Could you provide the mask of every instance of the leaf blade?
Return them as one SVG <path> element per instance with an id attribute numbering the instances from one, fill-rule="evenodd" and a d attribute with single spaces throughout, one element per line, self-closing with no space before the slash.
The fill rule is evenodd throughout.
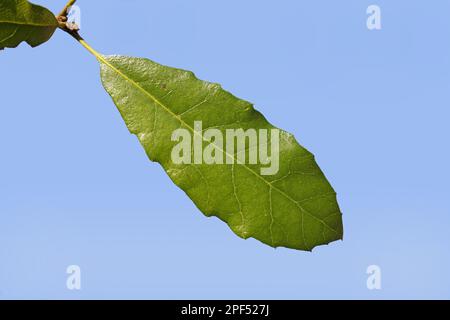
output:
<path id="1" fill-rule="evenodd" d="M 275 129 L 249 102 L 238 99 L 224 90 L 217 84 L 201 81 L 191 72 L 163 66 L 146 59 L 115 56 L 98 56 L 101 67 L 102 83 L 118 108 L 130 132 L 136 135 L 146 151 L 149 159 L 160 163 L 174 183 L 186 192 L 200 210 L 207 216 L 215 216 L 227 223 L 236 234 L 243 238 L 252 237 L 273 247 L 285 247 L 309 251 L 316 246 L 329 243 L 343 238 L 342 215 L 336 200 L 336 194 L 316 163 L 312 154 L 298 144 L 292 135 L 283 131 L 280 149 L 280 171 L 273 177 L 263 176 L 257 172 L 261 166 L 241 164 L 208 166 L 203 164 L 174 165 L 170 158 L 170 151 L 173 147 L 170 135 L 179 127 L 185 128 L 195 133 L 192 123 L 200 119 L 209 128 L 217 128 L 221 130 L 241 128 Z M 235 152 L 232 157 L 238 158 Z"/>
<path id="2" fill-rule="evenodd" d="M 14 48 L 24 41 L 28 43 L 31 47 L 35 47 L 49 40 L 58 26 L 58 23 L 55 17 L 50 11 L 43 7 L 31 3 L 26 0 L 2 0 L 0 3 L 0 50 L 6 48 Z"/>

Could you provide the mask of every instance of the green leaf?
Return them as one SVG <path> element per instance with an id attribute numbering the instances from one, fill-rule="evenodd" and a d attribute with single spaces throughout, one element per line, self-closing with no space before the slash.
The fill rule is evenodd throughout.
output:
<path id="1" fill-rule="evenodd" d="M 49 40 L 58 26 L 58 22 L 52 12 L 40 6 L 32 4 L 25 0 L 0 0 L 0 50 L 6 47 L 11 48 L 17 47 L 22 41 L 26 41 L 31 47 L 35 47 Z"/>
<path id="2" fill-rule="evenodd" d="M 234 164 L 175 164 L 171 156 L 173 149 L 180 141 L 172 141 L 173 132 L 181 127 L 202 138 L 201 143 L 205 149 L 212 142 L 201 135 L 206 129 L 217 128 L 226 137 L 226 129 L 276 129 L 248 102 L 239 99 L 222 89 L 220 85 L 199 80 L 192 72 L 166 67 L 146 59 L 118 56 L 97 56 L 101 66 L 102 83 L 118 108 L 130 132 L 136 135 L 151 160 L 160 163 L 175 184 L 183 190 L 206 216 L 215 216 L 226 222 L 237 235 L 243 238 L 252 237 L 274 247 L 285 247 L 309 251 L 316 246 L 343 238 L 342 217 L 333 189 L 314 160 L 314 156 L 299 144 L 291 134 L 280 130 L 279 171 L 274 175 L 262 175 L 261 170 L 265 166 L 261 164 L 248 164 L 239 160 L 239 151 L 234 148 L 232 154 L 215 144 L 216 151 L 222 153 L 224 158 L 231 157 L 236 160 Z M 194 126 L 194 121 L 202 121 L 203 131 L 198 131 Z M 275 151 L 271 144 L 272 138 L 267 144 Z"/>

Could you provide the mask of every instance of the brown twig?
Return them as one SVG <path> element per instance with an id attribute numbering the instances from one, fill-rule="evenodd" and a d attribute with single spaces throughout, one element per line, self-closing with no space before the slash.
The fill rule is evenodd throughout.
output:
<path id="1" fill-rule="evenodd" d="M 80 35 L 78 33 L 79 30 L 77 25 L 73 24 L 67 22 L 67 17 L 70 6 L 71 7 L 75 4 L 76 0 L 70 0 L 65 6 L 58 16 L 56 16 L 59 26 L 60 29 L 68 33 L 72 36 L 78 41 L 82 39 Z"/>
<path id="2" fill-rule="evenodd" d="M 69 8 L 73 5 L 74 5 L 77 0 L 70 0 L 65 6 L 58 16 L 56 17 L 67 17 L 68 11 Z"/>

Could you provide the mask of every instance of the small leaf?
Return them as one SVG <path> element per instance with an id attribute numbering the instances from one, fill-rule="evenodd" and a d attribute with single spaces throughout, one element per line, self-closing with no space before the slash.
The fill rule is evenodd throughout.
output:
<path id="1" fill-rule="evenodd" d="M 194 135 L 207 129 L 215 128 L 226 137 L 226 129 L 265 129 L 269 130 L 276 129 L 249 103 L 239 99 L 222 89 L 220 85 L 199 80 L 191 72 L 163 66 L 146 59 L 118 56 L 98 56 L 101 67 L 101 76 L 104 87 L 111 96 L 131 133 L 136 135 L 151 160 L 160 163 L 175 184 L 184 190 L 202 212 L 207 216 L 215 216 L 226 222 L 237 235 L 243 238 L 252 237 L 274 247 L 280 246 L 308 251 L 317 246 L 343 238 L 342 217 L 334 191 L 317 165 L 312 154 L 298 144 L 291 134 L 280 130 L 279 169 L 275 175 L 262 175 L 261 170 L 265 165 L 239 162 L 239 152 L 236 148 L 231 154 L 216 143 L 217 150 L 223 158 L 232 157 L 235 164 L 215 164 L 195 163 L 175 164 L 172 157 L 173 148 L 179 143 L 173 140 L 173 133 L 181 127 Z M 212 141 L 202 137 L 202 147 L 207 147 Z M 202 124 L 202 131 L 195 127 L 200 120 Z"/>
<path id="2" fill-rule="evenodd" d="M 31 47 L 35 47 L 49 40 L 58 26 L 58 22 L 52 12 L 40 6 L 32 4 L 25 0 L 0 0 L 0 49 L 17 47 L 22 41 L 26 41 Z"/>

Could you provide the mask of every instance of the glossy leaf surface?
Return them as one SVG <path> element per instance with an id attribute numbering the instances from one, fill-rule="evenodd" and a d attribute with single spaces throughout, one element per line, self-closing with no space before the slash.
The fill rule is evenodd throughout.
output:
<path id="1" fill-rule="evenodd" d="M 40 6 L 32 4 L 25 0 L 0 0 L 0 49 L 17 47 L 23 41 L 27 42 L 31 47 L 35 47 L 49 40 L 58 26 L 58 22 L 52 12 Z"/>
<path id="2" fill-rule="evenodd" d="M 214 128 L 225 134 L 226 129 L 276 129 L 250 103 L 236 97 L 222 89 L 220 85 L 199 80 L 192 72 L 166 67 L 146 59 L 118 56 L 98 56 L 101 67 L 102 83 L 119 110 L 130 132 L 138 137 L 150 160 L 160 163 L 175 184 L 183 190 L 206 216 L 215 216 L 227 223 L 236 234 L 243 238 L 252 237 L 272 247 L 285 247 L 309 251 L 316 246 L 329 243 L 343 238 L 342 215 L 337 202 L 335 192 L 316 163 L 313 155 L 299 144 L 291 134 L 280 130 L 279 159 L 279 171 L 274 175 L 261 175 L 262 164 L 250 164 L 237 161 L 233 164 L 207 164 L 203 163 L 175 164 L 172 158 L 172 151 L 178 142 L 172 139 L 175 130 L 183 128 L 196 136 L 195 122 L 202 121 L 202 132 Z M 232 157 L 236 160 L 240 157 L 237 150 L 231 154 L 215 143 L 216 151 L 223 154 L 223 158 Z M 203 148 L 212 143 L 201 135 Z"/>

